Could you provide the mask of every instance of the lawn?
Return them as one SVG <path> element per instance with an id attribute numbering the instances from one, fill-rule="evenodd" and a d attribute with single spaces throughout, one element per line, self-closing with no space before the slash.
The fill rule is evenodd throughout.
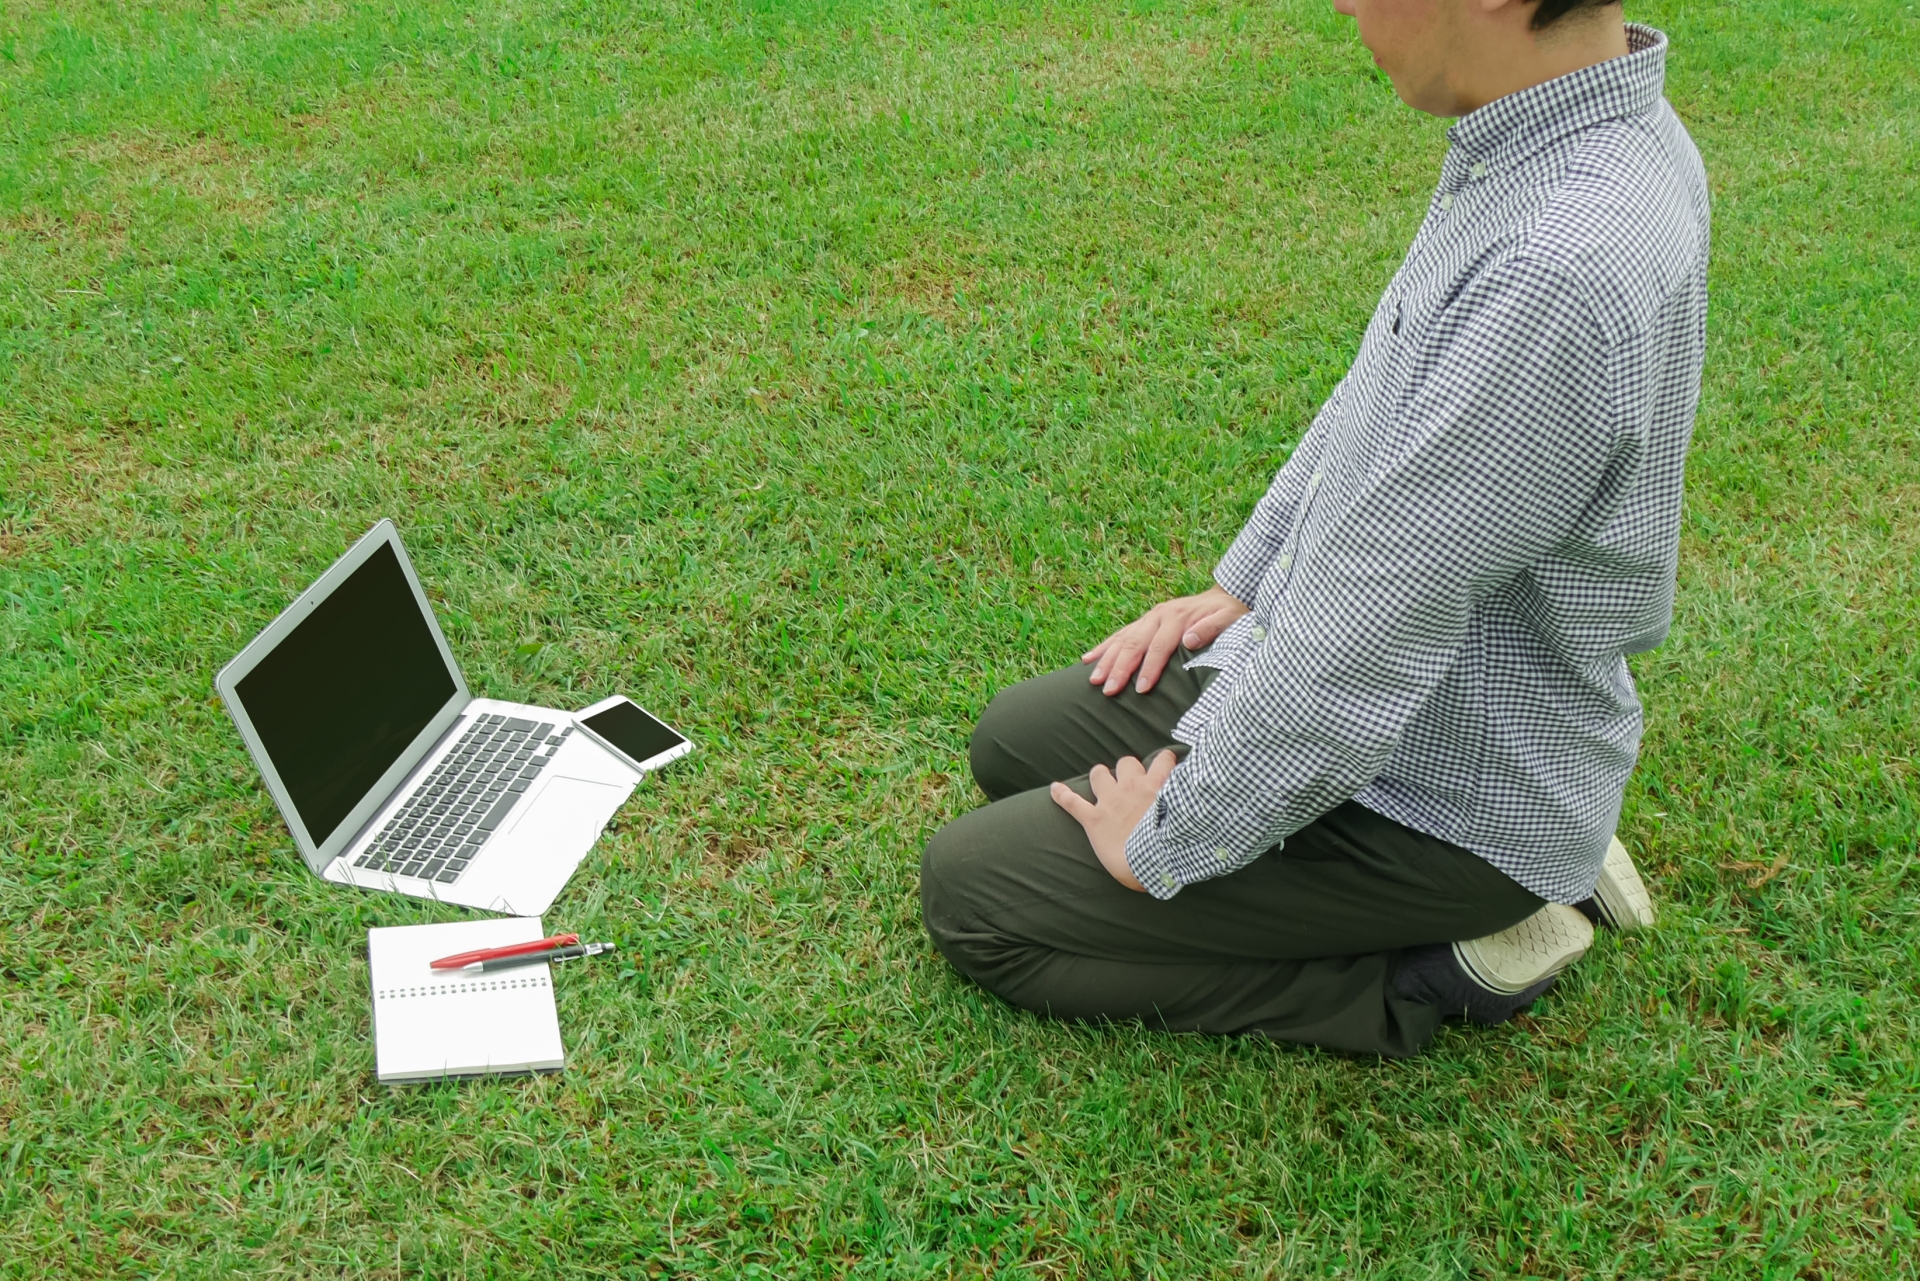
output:
<path id="1" fill-rule="evenodd" d="M 1297 1047 L 1052 1025 L 995 1003 L 948 971 L 920 930 L 915 869 L 926 836 L 979 799 L 965 773 L 966 731 L 995 688 L 1058 664 L 1160 596 L 1196 588 L 1338 377 L 1425 207 L 1445 146 L 1443 126 L 1404 109 L 1325 0 L 931 0 L 0 1 L 0 1277 L 315 1275 L 358 1277 L 1883 1277 L 1920 1275 L 1920 644 L 1920 17 L 1909 3 L 1633 3 L 1675 38 L 1667 91 L 1704 153 L 1716 197 L 1712 319 L 1672 638 L 1635 662 L 1649 728 L 1621 824 L 1666 912 L 1655 933 L 1607 938 L 1531 1015 L 1497 1031 L 1451 1029 L 1418 1061 L 1361 1061 Z M 396 518 L 477 691 L 571 707 L 622 690 L 677 720 L 703 750 L 641 788 L 546 920 L 622 942 L 625 959 L 561 976 L 568 1070 L 555 1077 L 391 1090 L 373 1080 L 364 930 L 463 913 L 324 886 L 306 873 L 211 688 L 216 668 L 381 516 Z"/>

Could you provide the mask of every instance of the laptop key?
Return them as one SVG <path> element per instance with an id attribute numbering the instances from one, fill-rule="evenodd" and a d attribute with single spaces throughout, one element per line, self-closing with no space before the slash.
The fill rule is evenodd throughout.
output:
<path id="1" fill-rule="evenodd" d="M 416 876 L 423 864 L 421 862 L 415 861 L 407 864 L 402 870 L 400 874 L 410 877 Z"/>
<path id="2" fill-rule="evenodd" d="M 484 831 L 490 832 L 497 827 L 520 798 L 518 794 L 510 792 L 499 801 L 477 825 Z"/>
<path id="3" fill-rule="evenodd" d="M 534 728 L 534 721 L 517 718 L 505 721 L 504 728 L 515 733 L 523 733 Z"/>
<path id="4" fill-rule="evenodd" d="M 519 779 L 509 786 L 508 792 L 513 793 L 524 793 L 530 787 L 530 780 L 524 779 Z"/>
<path id="5" fill-rule="evenodd" d="M 440 873 L 435 879 L 441 883 L 451 883 L 457 880 L 459 874 L 456 871 L 448 870 Z"/>
<path id="6" fill-rule="evenodd" d="M 424 879 L 435 877 L 445 866 L 445 859 L 436 859 L 427 863 L 420 875 Z"/>

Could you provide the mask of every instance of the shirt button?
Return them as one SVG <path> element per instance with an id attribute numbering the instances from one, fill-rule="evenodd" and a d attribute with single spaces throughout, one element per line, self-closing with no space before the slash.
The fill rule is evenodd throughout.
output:
<path id="1" fill-rule="evenodd" d="M 1450 210 L 1454 202 L 1454 198 L 1452 193 L 1446 193 L 1441 195 L 1438 202 L 1441 209 L 1444 211 Z"/>
<path id="2" fill-rule="evenodd" d="M 1293 561 L 1293 557 L 1291 553 L 1284 553 L 1279 557 L 1278 564 L 1279 568 L 1284 571 L 1290 568 Z"/>
<path id="3" fill-rule="evenodd" d="M 1317 471 L 1310 476 L 1309 485 L 1310 488 L 1317 488 L 1322 481 L 1323 477 L 1323 472 Z"/>
<path id="4" fill-rule="evenodd" d="M 1483 162 L 1477 162 L 1471 166 L 1470 172 L 1470 176 L 1476 180 L 1485 178 L 1488 174 L 1488 166 Z"/>
<path id="5" fill-rule="evenodd" d="M 1176 883 L 1175 879 L 1169 874 L 1163 874 L 1161 880 L 1164 887 L 1170 889 L 1175 887 Z"/>
<path id="6" fill-rule="evenodd" d="M 1220 860 L 1225 861 L 1230 858 L 1229 850 L 1225 847 L 1217 847 L 1213 852 L 1215 857 Z"/>
<path id="7" fill-rule="evenodd" d="M 1251 635 L 1256 642 L 1264 641 L 1267 635 L 1267 629 L 1260 625 L 1255 625 L 1251 630 Z"/>

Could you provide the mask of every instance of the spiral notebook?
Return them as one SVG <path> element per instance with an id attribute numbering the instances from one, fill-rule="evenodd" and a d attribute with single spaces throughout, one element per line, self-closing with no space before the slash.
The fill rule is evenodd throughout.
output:
<path id="1" fill-rule="evenodd" d="M 455 923 L 369 929 L 368 938 L 378 1081 L 397 1083 L 499 1074 L 559 1071 L 565 1065 L 549 964 L 539 963 L 484 975 L 431 970 L 430 961 L 463 952 L 544 938 L 540 918 L 495 918 Z"/>

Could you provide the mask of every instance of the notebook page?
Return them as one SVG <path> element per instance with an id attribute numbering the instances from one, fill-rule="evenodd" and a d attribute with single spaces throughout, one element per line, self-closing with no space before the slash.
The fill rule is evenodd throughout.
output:
<path id="1" fill-rule="evenodd" d="M 559 1070 L 564 1061 L 549 965 L 543 963 L 484 974 L 433 971 L 431 960 L 466 951 L 536 940 L 544 936 L 540 918 L 498 918 L 454 923 L 369 929 L 368 937 L 378 1080 L 385 1082 L 428 1080 L 451 1076 Z"/>

